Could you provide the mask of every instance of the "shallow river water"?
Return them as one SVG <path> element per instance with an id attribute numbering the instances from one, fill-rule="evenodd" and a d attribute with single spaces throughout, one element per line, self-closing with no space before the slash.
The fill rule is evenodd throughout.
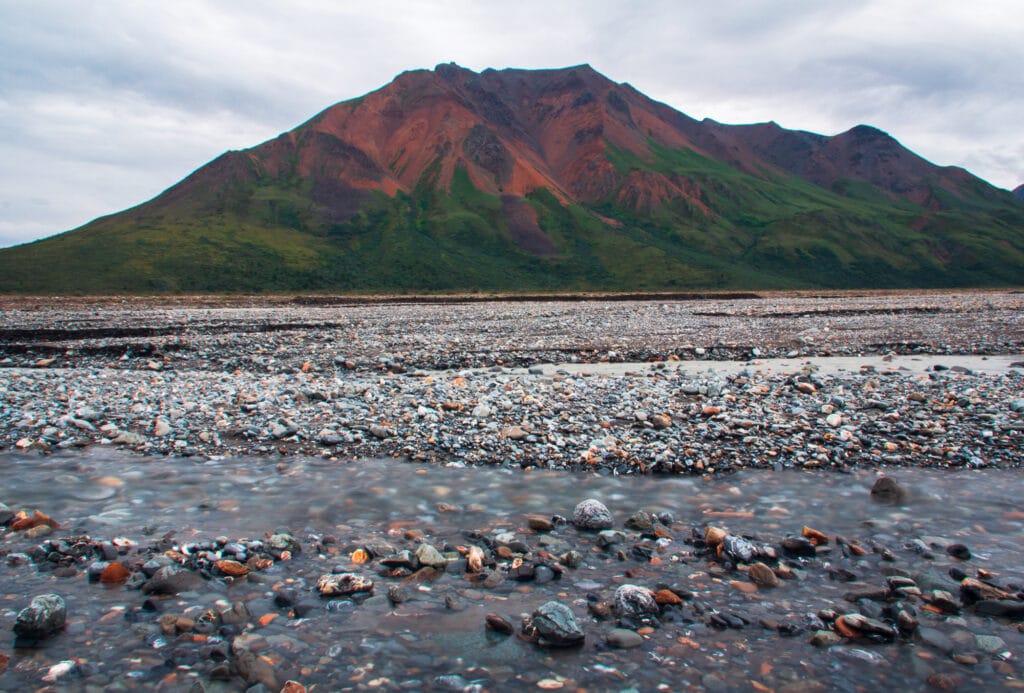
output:
<path id="1" fill-rule="evenodd" d="M 872 502 L 870 491 L 878 470 L 850 474 L 750 471 L 719 478 L 617 477 L 533 471 L 425 466 L 393 460 L 341 463 L 318 458 L 146 459 L 98 447 L 48 456 L 0 454 L 1 500 L 13 509 L 41 510 L 62 524 L 51 536 L 88 535 L 92 540 L 125 538 L 140 550 L 171 531 L 175 542 L 252 538 L 286 530 L 302 543 L 303 551 L 234 583 L 212 578 L 197 590 L 155 600 L 128 586 L 91 583 L 83 570 L 63 578 L 16 557 L 42 540 L 11 532 L 0 538 L 0 650 L 0 690 L 192 690 L 244 690 L 253 682 L 215 672 L 237 633 L 246 631 L 247 645 L 273 668 L 276 684 L 299 680 L 307 689 L 574 690 L 915 690 L 930 685 L 999 688 L 1024 686 L 1024 637 L 1016 622 L 972 613 L 941 614 L 910 598 L 920 629 L 889 644 L 849 639 L 826 649 L 809 644 L 823 608 L 843 613 L 877 608 L 845 599 L 851 589 L 884 585 L 887 574 L 910 575 L 920 588 L 959 590 L 949 568 L 974 576 L 980 568 L 1019 590 L 1024 582 L 1024 475 L 1018 470 L 896 470 L 891 473 L 910 493 L 900 505 Z M 510 544 L 508 533 L 532 552 L 580 550 L 583 562 L 552 581 L 493 580 L 452 570 L 427 581 L 404 581 L 409 600 L 395 605 L 384 595 L 400 578 L 381 576 L 377 564 L 353 562 L 352 551 L 382 541 L 411 550 L 421 537 L 441 550 L 477 543 Z M 771 546 L 808 525 L 834 538 L 815 558 L 785 559 L 796 575 L 774 588 L 755 588 L 743 572 L 701 556 L 690 537 L 709 523 Z M 671 513 L 667 536 L 652 544 L 653 558 L 633 550 L 641 535 L 629 529 L 622 544 L 601 548 L 593 535 L 562 524 L 550 533 L 528 529 L 527 513 L 567 516 L 584 498 L 597 498 L 610 508 L 618 530 L 637 509 Z M 632 649 L 611 648 L 607 640 L 616 623 L 592 618 L 587 603 L 609 599 L 624 582 L 685 593 L 689 598 L 654 629 L 642 628 L 643 643 Z M 582 647 L 555 651 L 484 629 L 485 614 L 497 613 L 515 624 L 549 599 L 570 605 L 587 635 Z M 69 604 L 66 630 L 32 648 L 15 648 L 11 631 L 16 614 L 35 594 L 60 593 Z M 156 623 L 162 613 L 197 617 L 210 606 L 221 611 L 242 600 L 253 618 L 236 632 L 166 636 Z M 318 576 L 338 568 L 362 573 L 378 581 L 374 596 L 360 603 L 322 600 L 312 591 Z M 274 603 L 274 591 L 284 586 L 315 602 L 303 619 Z M 844 556 L 833 540 L 838 535 L 869 549 L 865 556 Z M 955 559 L 943 549 L 952 542 L 970 547 L 970 560 Z M 741 617 L 732 627 L 716 628 L 717 613 Z"/>

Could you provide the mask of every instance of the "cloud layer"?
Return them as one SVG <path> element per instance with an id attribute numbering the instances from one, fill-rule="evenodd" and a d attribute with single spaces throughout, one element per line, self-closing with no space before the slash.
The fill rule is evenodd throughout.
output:
<path id="1" fill-rule="evenodd" d="M 829 1 L 759 0 L 694 3 L 653 0 L 635 5 L 603 1 L 488 3 L 471 1 L 342 3 L 325 0 L 231 3 L 185 0 L 156 4 L 119 0 L 34 2 L 0 4 L 0 42 L 5 60 L 0 83 L 0 247 L 63 231 L 147 200 L 225 150 L 249 147 L 290 129 L 331 104 L 381 87 L 401 71 L 452 61 L 476 70 L 492 67 L 557 67 L 587 62 L 613 80 L 624 81 L 694 117 L 730 122 L 776 121 L 785 127 L 834 134 L 860 123 L 875 124 L 936 164 L 962 166 L 999 186 L 1012 188 L 1024 181 L 1024 15 L 1015 2 L 942 3 L 895 0 Z"/>

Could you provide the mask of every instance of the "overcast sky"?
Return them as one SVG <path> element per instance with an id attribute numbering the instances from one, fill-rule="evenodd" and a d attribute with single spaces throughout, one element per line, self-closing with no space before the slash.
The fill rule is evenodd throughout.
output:
<path id="1" fill-rule="evenodd" d="M 224 151 L 249 147 L 289 130 L 331 104 L 377 89 L 402 71 L 452 61 L 471 69 L 559 67 L 587 62 L 614 81 L 623 82 L 694 117 L 736 123 L 774 120 L 785 127 L 834 134 L 860 123 L 874 124 L 935 164 L 962 166 L 1002 188 L 1024 183 L 1024 11 L 1019 0 L 850 0 L 584 1 L 345 2 L 341 0 L 160 1 L 122 0 L 0 0 L 0 247 L 58 233 L 147 200 Z"/>

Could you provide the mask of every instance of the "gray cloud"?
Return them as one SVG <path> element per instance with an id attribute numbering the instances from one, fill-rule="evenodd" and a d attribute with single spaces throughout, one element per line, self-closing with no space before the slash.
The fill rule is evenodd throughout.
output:
<path id="1" fill-rule="evenodd" d="M 787 127 L 835 134 L 863 121 L 879 126 L 934 163 L 962 166 L 1004 188 L 1024 182 L 1024 82 L 1024 14 L 1013 0 L 975 3 L 931 3 L 914 0 L 789 0 L 701 3 L 655 0 L 635 5 L 606 1 L 484 3 L 467 0 L 355 3 L 314 0 L 286 3 L 257 0 L 241 3 L 182 0 L 160 4 L 115 0 L 39 0 L 0 5 L 0 42 L 5 60 L 0 82 L 0 246 L 56 233 L 148 199 L 226 149 L 250 147 L 293 127 L 333 103 L 379 88 L 401 71 L 453 60 L 468 67 L 552 67 L 589 62 L 597 69 L 691 115 L 727 122 L 776 121 Z"/>

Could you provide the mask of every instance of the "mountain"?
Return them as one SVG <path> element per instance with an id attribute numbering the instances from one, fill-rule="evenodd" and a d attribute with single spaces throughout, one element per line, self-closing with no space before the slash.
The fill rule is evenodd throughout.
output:
<path id="1" fill-rule="evenodd" d="M 1014 189 L 1013 194 L 1020 199 L 1024 201 L 1024 184 L 1023 184 Z"/>
<path id="2" fill-rule="evenodd" d="M 0 291 L 47 292 L 355 291 L 366 292 L 447 291 L 651 290 L 713 288 L 920 287 L 1016 284 L 1024 277 L 1024 204 L 960 168 L 934 166 L 880 130 L 862 125 L 833 137 L 784 129 L 773 123 L 734 125 L 695 120 L 583 65 L 566 69 L 472 71 L 450 64 L 401 74 L 380 90 L 334 105 L 291 131 L 248 150 L 227 152 L 148 202 L 52 238 L 0 251 Z"/>

